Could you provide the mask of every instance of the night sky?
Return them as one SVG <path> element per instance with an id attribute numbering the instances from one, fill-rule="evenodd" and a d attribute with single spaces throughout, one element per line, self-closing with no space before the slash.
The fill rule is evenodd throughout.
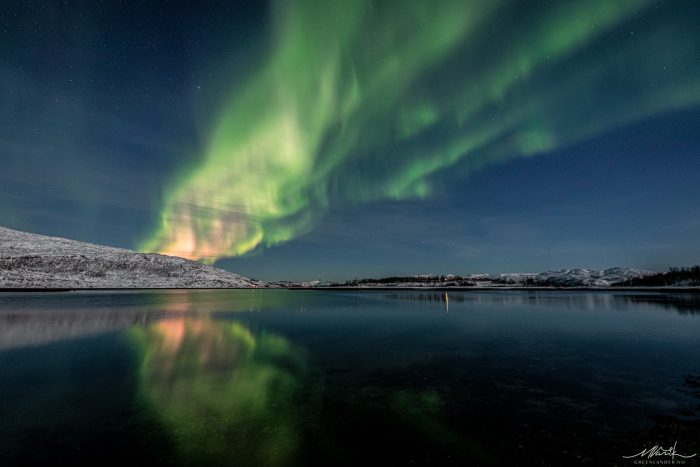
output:
<path id="1" fill-rule="evenodd" d="M 197 259 L 260 279 L 330 279 L 422 273 L 531 272 L 560 268 L 625 266 L 659 270 L 700 261 L 700 1 L 566 0 L 562 1 L 334 0 L 187 2 L 4 0 L 0 17 L 0 225 L 21 230 Z"/>

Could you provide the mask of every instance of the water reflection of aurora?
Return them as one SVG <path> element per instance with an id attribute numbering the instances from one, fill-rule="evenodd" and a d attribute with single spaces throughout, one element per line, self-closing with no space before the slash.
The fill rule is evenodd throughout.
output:
<path id="1" fill-rule="evenodd" d="M 207 316 L 183 317 L 163 320 L 149 327 L 131 329 L 131 336 L 137 344 L 141 361 L 139 380 L 141 395 L 172 437 L 179 455 L 188 463 L 199 465 L 223 462 L 239 465 L 283 465 L 293 458 L 298 446 L 299 405 L 295 401 L 306 367 L 306 359 L 303 351 L 281 336 L 263 332 L 255 334 L 238 322 L 218 321 Z"/>

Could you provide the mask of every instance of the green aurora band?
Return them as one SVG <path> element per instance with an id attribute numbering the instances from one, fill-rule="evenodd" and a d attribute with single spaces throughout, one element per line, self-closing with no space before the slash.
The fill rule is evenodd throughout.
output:
<path id="1" fill-rule="evenodd" d="M 225 99 L 203 155 L 194 168 L 173 182 L 165 196 L 160 225 L 139 249 L 210 261 L 285 242 L 307 232 L 334 201 L 353 202 L 428 197 L 436 180 L 446 177 L 466 177 L 483 167 L 520 157 L 542 154 L 657 114 L 692 106 L 700 103 L 700 64 L 695 57 L 700 41 L 693 22 L 681 17 L 683 9 L 656 22 L 658 3 L 635 0 L 568 0 L 560 2 L 443 1 L 302 0 L 273 2 L 268 55 L 246 83 Z"/>

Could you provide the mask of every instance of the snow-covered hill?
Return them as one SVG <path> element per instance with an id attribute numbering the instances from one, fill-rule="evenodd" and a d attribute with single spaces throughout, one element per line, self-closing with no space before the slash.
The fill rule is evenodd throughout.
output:
<path id="1" fill-rule="evenodd" d="M 534 278 L 536 282 L 545 283 L 549 285 L 566 287 L 577 286 L 606 287 L 616 284 L 623 284 L 630 279 L 644 276 L 654 274 L 654 272 L 630 268 L 624 268 L 616 267 L 603 270 L 579 269 L 565 269 L 553 271 L 549 271 L 537 274 Z"/>
<path id="2" fill-rule="evenodd" d="M 239 288 L 262 287 L 266 284 L 233 273 L 181 258 L 156 254 L 144 254 L 125 249 L 102 246 L 60 238 L 33 234 L 0 227 L 0 288 Z"/>
<path id="3" fill-rule="evenodd" d="M 654 272 L 631 268 L 624 268 L 616 267 L 603 270 L 579 269 L 564 269 L 539 273 L 482 273 L 462 275 L 439 275 L 433 274 L 383 278 L 379 279 L 357 279 L 343 283 L 316 282 L 300 283 L 280 283 L 280 286 L 321 288 L 326 287 L 359 287 L 363 288 L 382 287 L 412 288 L 421 287 L 473 287 L 477 288 L 510 287 L 604 287 L 634 285 L 630 280 L 656 274 Z"/>

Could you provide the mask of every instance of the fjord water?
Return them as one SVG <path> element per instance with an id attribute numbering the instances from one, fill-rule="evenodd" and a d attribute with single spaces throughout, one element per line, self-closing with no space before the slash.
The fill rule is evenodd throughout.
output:
<path id="1" fill-rule="evenodd" d="M 678 451 L 699 452 L 697 411 L 700 364 L 700 301 L 695 295 L 633 292 L 494 291 L 444 292 L 420 291 L 370 291 L 209 290 L 176 291 L 33 293 L 0 295 L 0 465 L 368 465 L 444 465 L 625 463 L 622 457 L 652 446 L 678 443 Z"/>

